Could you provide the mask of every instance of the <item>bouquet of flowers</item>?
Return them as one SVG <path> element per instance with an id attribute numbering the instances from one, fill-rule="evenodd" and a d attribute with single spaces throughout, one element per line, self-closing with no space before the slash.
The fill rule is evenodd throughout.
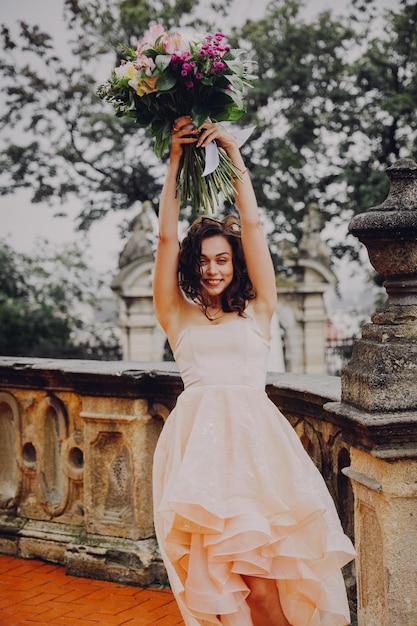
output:
<path id="1" fill-rule="evenodd" d="M 224 34 L 188 35 L 177 33 L 169 34 L 161 24 L 151 26 L 139 42 L 136 50 L 129 48 L 123 49 L 124 60 L 113 71 L 109 80 L 98 88 L 98 95 L 113 105 L 117 116 L 132 117 L 141 127 L 146 127 L 155 139 L 154 152 L 161 157 L 169 147 L 172 127 L 176 118 L 183 115 L 190 115 L 195 126 L 199 127 L 208 119 L 215 121 L 237 121 L 246 111 L 243 101 L 244 93 L 254 77 L 249 73 L 250 63 L 243 59 L 244 50 L 234 49 L 226 43 Z M 233 200 L 233 178 L 239 177 L 239 172 L 230 161 L 224 151 L 210 144 L 210 150 L 204 150 L 193 145 L 185 145 L 177 183 L 184 203 L 190 202 L 194 212 L 203 207 L 206 213 L 212 211 L 218 202 L 219 192 L 229 201 Z"/>

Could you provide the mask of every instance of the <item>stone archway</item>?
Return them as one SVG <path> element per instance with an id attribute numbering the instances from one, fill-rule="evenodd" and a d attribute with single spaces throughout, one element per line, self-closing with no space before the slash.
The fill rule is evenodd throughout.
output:
<path id="1" fill-rule="evenodd" d="M 119 324 L 123 334 L 123 359 L 133 361 L 162 361 L 166 337 L 156 320 L 153 307 L 152 280 L 154 261 L 153 255 L 149 254 L 126 265 L 114 278 L 111 284 L 111 288 L 120 297 L 120 305 Z"/>
<path id="2" fill-rule="evenodd" d="M 325 355 L 325 325 L 327 318 L 324 300 L 324 293 L 335 284 L 336 278 L 332 271 L 318 259 L 302 258 L 293 258 L 288 264 L 292 269 L 290 277 L 278 277 L 277 282 L 278 304 L 277 311 L 280 322 L 284 332 L 285 360 L 285 368 L 288 372 L 300 374 L 327 374 Z"/>

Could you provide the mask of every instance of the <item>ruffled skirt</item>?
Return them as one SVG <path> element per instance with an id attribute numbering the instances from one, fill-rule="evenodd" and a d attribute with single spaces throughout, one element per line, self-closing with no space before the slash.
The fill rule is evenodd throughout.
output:
<path id="1" fill-rule="evenodd" d="M 161 433 L 154 457 L 154 506 L 156 534 L 171 586 L 187 626 L 253 626 L 246 600 L 249 591 L 241 576 L 246 575 L 275 579 L 279 591 L 282 608 L 292 626 L 344 626 L 350 623 L 344 580 L 340 568 L 354 558 L 355 552 L 349 539 L 344 535 L 333 501 L 319 472 L 304 449 L 295 431 L 261 389 L 244 386 L 222 386 L 189 387 L 180 396 Z"/>

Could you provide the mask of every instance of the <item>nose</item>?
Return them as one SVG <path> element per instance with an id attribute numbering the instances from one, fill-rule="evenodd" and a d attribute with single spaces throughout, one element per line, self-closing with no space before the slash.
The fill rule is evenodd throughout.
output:
<path id="1" fill-rule="evenodd" d="M 214 261 L 210 261 L 207 266 L 207 273 L 211 275 L 216 273 L 217 271 L 216 263 Z"/>

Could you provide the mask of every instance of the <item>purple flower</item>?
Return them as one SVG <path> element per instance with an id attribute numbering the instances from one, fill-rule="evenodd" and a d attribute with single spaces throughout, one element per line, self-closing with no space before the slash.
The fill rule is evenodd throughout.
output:
<path id="1" fill-rule="evenodd" d="M 186 87 L 189 89 L 193 88 L 194 86 L 194 85 L 193 81 L 187 81 L 186 83 Z"/>

